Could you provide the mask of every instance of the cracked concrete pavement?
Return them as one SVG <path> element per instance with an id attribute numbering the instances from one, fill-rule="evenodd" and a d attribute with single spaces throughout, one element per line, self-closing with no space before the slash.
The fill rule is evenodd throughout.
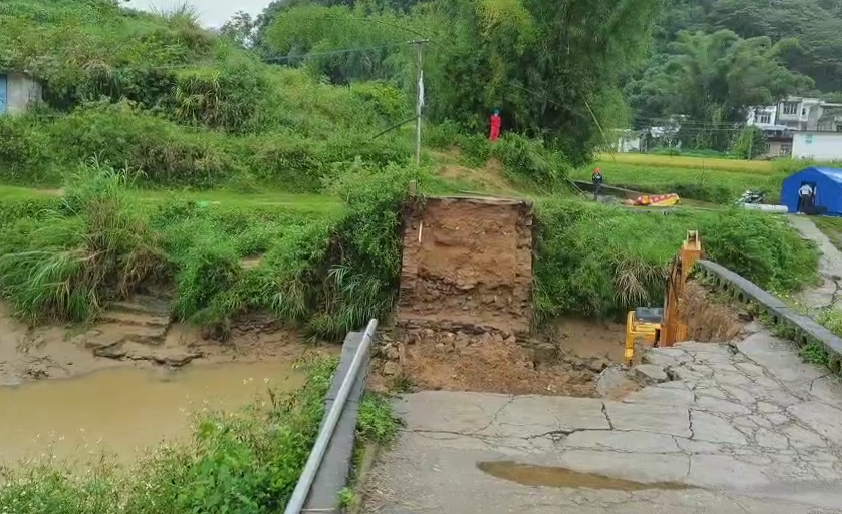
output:
<path id="1" fill-rule="evenodd" d="M 756 327 L 756 332 L 734 346 L 685 342 L 673 348 L 651 350 L 645 360 L 666 370 L 672 380 L 645 388 L 620 401 L 583 398 L 497 395 L 465 392 L 424 392 L 407 395 L 396 404 L 407 425 L 395 447 L 384 453 L 367 482 L 363 511 L 387 514 L 432 513 L 521 513 L 634 514 L 761 513 L 812 514 L 842 512 L 842 385 L 837 378 L 812 365 L 802 363 L 789 344 Z M 560 468 L 646 483 L 677 482 L 693 488 L 684 490 L 651 489 L 642 491 L 602 490 L 522 485 L 482 473 L 476 464 L 489 461 L 508 461 Z"/>

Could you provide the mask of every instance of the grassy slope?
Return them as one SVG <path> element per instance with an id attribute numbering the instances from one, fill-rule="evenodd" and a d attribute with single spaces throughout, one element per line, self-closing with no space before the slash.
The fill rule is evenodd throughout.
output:
<path id="1" fill-rule="evenodd" d="M 816 225 L 830 240 L 833 244 L 835 246 L 842 251 L 842 218 L 836 217 L 817 216 L 810 219 L 816 224 Z"/>
<path id="2" fill-rule="evenodd" d="M 95 177 L 90 184 L 77 184 L 70 209 L 54 208 L 52 213 L 31 201 L 2 215 L 5 224 L 0 289 L 26 314 L 79 319 L 94 314 L 104 301 L 128 292 L 124 283 L 84 283 L 71 300 L 63 289 L 50 289 L 49 284 L 74 284 L 93 267 L 107 277 L 120 276 L 126 264 L 141 258 L 143 277 L 174 282 L 176 316 L 200 323 L 224 326 L 232 315 L 253 310 L 269 310 L 285 321 L 303 323 L 315 334 L 337 336 L 370 315 L 390 311 L 400 264 L 399 207 L 409 177 L 424 176 L 427 192 L 494 189 L 540 197 L 563 195 L 564 161 L 537 143 L 509 134 L 493 146 L 482 136 L 465 136 L 450 126 L 427 127 L 424 140 L 437 149 L 462 148 L 464 163 L 475 169 L 488 162 L 500 162 L 499 169 L 435 180 L 427 171 L 405 166 L 412 153 L 411 130 L 403 130 L 370 146 L 364 138 L 405 113 L 405 96 L 382 83 L 335 87 L 317 82 L 300 71 L 264 66 L 197 28 L 188 11 L 159 17 L 122 12 L 95 0 L 77 9 L 67 0 L 44 6 L 29 0 L 15 0 L 13 9 L 0 10 L 0 21 L 26 37 L 17 60 L 25 62 L 38 48 L 37 30 L 47 39 L 58 37 L 68 23 L 79 29 L 70 34 L 91 44 L 91 53 L 115 68 L 121 96 L 130 96 L 151 77 L 138 68 L 149 51 L 156 65 L 178 64 L 176 71 L 162 71 L 151 98 L 137 98 L 137 107 L 103 103 L 84 105 L 89 96 L 101 94 L 99 79 L 76 59 L 39 72 L 54 84 L 68 84 L 67 96 L 77 110 L 45 118 L 33 117 L 5 127 L 26 138 L 16 154 L 0 155 L 12 163 L 27 162 L 33 169 L 77 162 L 103 150 L 101 159 L 143 169 L 152 185 L 229 186 L 228 190 L 179 192 L 119 190 Z M 713 216 L 694 211 L 666 220 L 668 230 L 636 230 L 637 214 L 574 202 L 559 211 L 547 210 L 547 239 L 566 238 L 579 257 L 614 246 L 627 232 L 640 234 L 622 243 L 637 249 L 629 261 L 607 269 L 601 283 L 582 284 L 583 293 L 600 299 L 581 303 L 580 312 L 603 315 L 642 297 L 608 293 L 638 281 L 655 287 L 655 270 L 662 270 L 685 230 L 704 224 L 717 231 Z M 695 177 L 690 168 L 645 169 L 603 163 L 608 183 L 648 184 L 652 189 L 673 185 L 706 200 L 729 202 L 749 180 L 771 180 L 767 174 L 718 171 Z M 608 237 L 583 243 L 589 220 L 578 237 L 568 217 L 567 211 L 591 213 L 592 219 L 611 220 L 600 232 Z M 749 269 L 755 257 L 763 262 L 757 269 L 775 270 L 780 257 L 759 251 L 736 263 Z M 237 259 L 263 253 L 263 264 L 254 270 L 240 271 Z M 555 262 L 556 272 L 571 275 L 581 272 L 569 260 L 560 268 L 552 251 L 542 262 Z M 785 229 L 744 217 L 780 240 Z M 63 227 L 64 233 L 43 229 L 44 238 L 25 237 L 34 228 Z M 564 311 L 565 297 L 543 310 L 548 315 Z M 183 98 L 217 99 L 199 109 Z M 23 181 L 38 174 L 14 168 L 12 176 Z M 32 193 L 6 187 L 0 194 L 23 197 Z M 62 272 L 51 281 L 33 282 L 47 271 Z M 110 231 L 115 240 L 102 249 L 101 232 Z M 79 255 L 107 255 L 107 259 L 71 260 Z M 26 16 L 26 12 L 47 9 L 46 18 Z M 561 287 L 549 296 L 578 295 Z M 38 261 L 22 257 L 47 250 Z M 103 204 L 114 212 L 101 220 Z M 68 82 L 65 73 L 82 75 Z"/>

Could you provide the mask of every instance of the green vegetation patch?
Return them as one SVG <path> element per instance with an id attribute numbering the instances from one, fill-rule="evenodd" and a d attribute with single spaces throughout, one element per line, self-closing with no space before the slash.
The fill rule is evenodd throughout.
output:
<path id="1" fill-rule="evenodd" d="M 89 321 L 110 302 L 146 289 L 171 288 L 173 310 L 177 318 L 226 331 L 229 320 L 239 314 L 260 311 L 273 313 L 280 321 L 302 326 L 314 336 L 341 338 L 347 331 L 363 325 L 369 318 L 388 315 L 392 308 L 400 270 L 402 206 L 409 178 L 416 178 L 416 169 L 393 167 L 378 171 L 362 166 L 352 167 L 329 186 L 336 201 L 305 196 L 295 201 L 289 196 L 279 203 L 242 197 L 212 201 L 162 196 L 147 197 L 133 187 L 126 174 L 95 163 L 82 169 L 77 179 L 68 184 L 64 198 L 36 197 L 2 205 L 0 216 L 0 274 L 0 292 L 18 315 L 33 320 Z M 257 265 L 243 263 L 247 258 Z"/>
<path id="2" fill-rule="evenodd" d="M 609 161 L 600 161 L 594 165 L 600 168 L 605 179 L 605 184 L 636 190 L 647 193 L 676 193 L 685 198 L 721 204 L 729 204 L 735 202 L 747 189 L 766 191 L 766 202 L 775 203 L 780 193 L 781 182 L 784 176 L 780 174 L 766 175 L 749 172 L 739 172 L 716 169 L 695 169 L 616 163 Z M 571 172 L 571 178 L 590 181 L 593 166 L 578 169 Z"/>
<path id="3" fill-rule="evenodd" d="M 568 313 L 600 317 L 620 314 L 635 307 L 662 305 L 669 263 L 676 254 L 689 229 L 699 230 L 706 257 L 739 274 L 766 289 L 778 291 L 797 290 L 815 283 L 818 258 L 817 250 L 794 233 L 782 219 L 753 211 L 688 209 L 664 212 L 639 210 L 572 200 L 543 200 L 538 203 L 537 259 L 535 267 L 535 313 L 538 323 Z"/>

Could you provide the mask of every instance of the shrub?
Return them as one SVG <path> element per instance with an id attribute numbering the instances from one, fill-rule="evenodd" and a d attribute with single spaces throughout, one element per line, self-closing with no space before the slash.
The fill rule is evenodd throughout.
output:
<path id="1" fill-rule="evenodd" d="M 37 126 L 38 120 L 32 116 L 0 116 L 0 139 L 3 143 L 0 147 L 0 179 L 7 183 L 32 185 L 37 184 L 53 184 L 60 182 L 50 156 L 49 140 L 43 132 L 39 130 Z"/>
<path id="2" fill-rule="evenodd" d="M 230 318 L 246 311 L 273 311 L 273 295 L 296 281 L 294 274 L 288 274 L 289 267 L 304 273 L 310 264 L 307 252 L 301 248 L 311 242 L 317 247 L 325 247 L 334 217 L 333 213 L 291 213 L 278 206 L 240 205 L 203 207 L 193 202 L 175 199 L 160 206 L 152 217 L 151 225 L 161 232 L 169 266 L 176 286 L 174 300 L 175 314 L 181 319 L 209 327 L 226 327 Z M 239 265 L 239 259 L 266 251 L 260 268 L 244 270 Z M 281 319 L 290 323 L 298 323 L 299 317 L 280 314 Z M 287 261 L 276 258 L 276 252 L 286 252 Z M 306 310 L 300 310 L 301 318 Z"/>
<path id="3" fill-rule="evenodd" d="M 197 68 L 184 70 L 178 74 L 171 102 L 172 117 L 179 123 L 194 125 L 201 125 L 211 128 L 221 128 L 234 132 L 240 132 L 256 128 L 254 119 L 257 115 L 260 99 L 269 93 L 269 84 L 263 74 L 263 70 L 244 64 L 236 64 L 231 66 L 224 66 L 220 69 L 214 68 Z"/>
<path id="4" fill-rule="evenodd" d="M 463 134 L 455 123 L 446 122 L 429 130 L 428 143 L 437 148 L 449 149 L 455 146 L 462 150 L 465 160 L 472 166 L 484 166 L 492 157 L 502 162 L 507 177 L 525 188 L 535 188 L 545 191 L 551 191 L 561 188 L 567 189 L 566 178 L 569 170 L 569 166 L 563 154 L 546 148 L 543 142 L 526 138 L 514 133 L 507 133 L 499 141 L 492 143 L 485 136 Z"/>
<path id="5" fill-rule="evenodd" d="M 59 119 L 50 129 L 56 145 L 63 151 L 67 163 L 74 163 L 96 156 L 102 161 L 113 166 L 123 166 L 143 173 L 142 181 L 164 185 L 190 185 L 207 187 L 224 179 L 237 170 L 237 166 L 225 152 L 225 143 L 220 137 L 200 130 L 189 132 L 179 128 L 171 123 L 142 112 L 128 102 L 113 104 L 99 102 L 80 107 L 68 116 Z"/>
<path id="6" fill-rule="evenodd" d="M 700 219 L 699 227 L 707 257 L 766 289 L 783 292 L 796 291 L 811 285 L 816 281 L 816 271 L 818 263 L 818 252 L 814 244 L 803 239 L 791 229 L 784 218 L 736 209 L 709 213 Z"/>
<path id="7" fill-rule="evenodd" d="M 289 192 L 317 192 L 322 190 L 326 180 L 341 172 L 342 167 L 349 167 L 356 161 L 369 165 L 385 167 L 391 164 L 404 164 L 409 158 L 411 151 L 408 145 L 386 137 L 373 141 L 351 136 L 340 136 L 324 141 L 310 141 L 295 136 L 268 135 L 253 139 L 248 146 L 251 159 L 248 164 L 258 179 L 276 184 Z"/>
<path id="8" fill-rule="evenodd" d="M 405 93 L 401 90 L 383 81 L 373 81 L 369 82 L 355 82 L 351 84 L 351 93 L 364 102 L 365 108 L 372 111 L 385 120 L 391 120 L 395 123 L 402 121 L 410 116 L 409 103 Z"/>
<path id="9" fill-rule="evenodd" d="M 508 176 L 516 181 L 524 182 L 545 190 L 552 190 L 564 184 L 569 168 L 561 154 L 547 150 L 542 142 L 528 139 L 511 133 L 505 135 L 501 140 L 491 146 L 491 154 L 503 163 Z"/>

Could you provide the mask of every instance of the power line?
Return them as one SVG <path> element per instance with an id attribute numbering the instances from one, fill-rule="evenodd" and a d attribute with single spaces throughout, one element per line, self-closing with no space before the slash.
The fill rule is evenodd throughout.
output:
<path id="1" fill-rule="evenodd" d="M 732 126 L 740 125 L 742 122 L 726 121 L 722 121 L 718 122 L 694 119 L 658 118 L 651 118 L 639 116 L 635 116 L 632 121 L 634 123 L 644 123 L 651 122 L 664 123 L 674 125 L 691 125 L 714 126 Z"/>
<path id="2" fill-rule="evenodd" d="M 264 58 L 261 60 L 264 62 L 271 63 L 280 61 L 299 60 L 303 60 L 308 58 L 351 53 L 398 47 L 416 43 L 413 41 L 404 41 L 404 42 L 381 45 L 377 46 L 349 48 L 323 52 L 313 52 L 296 56 L 283 56 Z"/>

